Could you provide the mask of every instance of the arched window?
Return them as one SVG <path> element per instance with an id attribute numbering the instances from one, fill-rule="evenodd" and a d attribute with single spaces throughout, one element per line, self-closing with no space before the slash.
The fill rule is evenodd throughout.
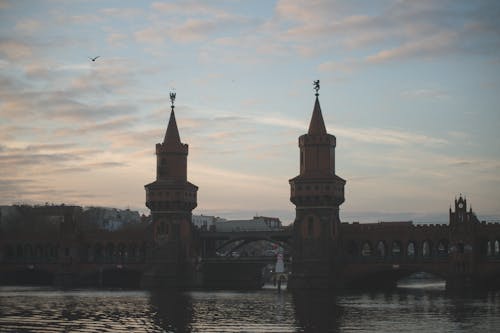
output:
<path id="1" fill-rule="evenodd" d="M 362 247 L 362 251 L 361 252 L 362 256 L 371 256 L 372 254 L 372 248 L 370 243 L 369 242 L 365 242 Z"/>
<path id="2" fill-rule="evenodd" d="M 492 256 L 492 250 L 491 245 L 492 245 L 490 240 L 488 240 L 486 244 L 486 255 L 488 256 Z"/>
<path id="3" fill-rule="evenodd" d="M 380 257 L 385 257 L 386 255 L 386 246 L 384 241 L 379 241 L 377 244 L 376 251 L 376 255 Z"/>
<path id="4" fill-rule="evenodd" d="M 495 256 L 499 256 L 500 254 L 500 244 L 499 240 L 495 240 L 494 247 L 494 254 Z"/>
<path id="5" fill-rule="evenodd" d="M 407 248 L 407 256 L 411 257 L 415 257 L 416 255 L 416 250 L 415 243 L 413 242 L 409 242 Z"/>
<path id="6" fill-rule="evenodd" d="M 422 256 L 425 257 L 430 257 L 431 255 L 431 246 L 429 241 L 425 240 L 422 245 Z"/>
<path id="7" fill-rule="evenodd" d="M 437 252 L 439 256 L 444 256 L 448 255 L 448 241 L 444 239 L 443 239 L 439 241 L 437 249 Z"/>
<path id="8" fill-rule="evenodd" d="M 357 245 L 355 241 L 350 241 L 349 245 L 347 250 L 349 255 L 352 256 L 357 256 L 358 254 L 358 249 Z"/>
<path id="9" fill-rule="evenodd" d="M 392 256 L 397 256 L 401 255 L 401 242 L 397 241 L 393 241 L 392 244 L 391 250 Z"/>

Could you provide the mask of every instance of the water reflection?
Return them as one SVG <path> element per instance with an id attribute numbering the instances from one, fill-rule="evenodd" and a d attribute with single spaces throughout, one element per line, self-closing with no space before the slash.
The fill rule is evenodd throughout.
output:
<path id="1" fill-rule="evenodd" d="M 337 302 L 337 296 L 331 292 L 319 291 L 302 291 L 300 292 L 294 292 L 292 298 L 295 312 L 295 316 L 298 325 L 304 332 L 335 332 L 339 330 L 343 312 L 343 308 Z"/>
<path id="2" fill-rule="evenodd" d="M 500 326 L 500 293 L 495 291 L 483 292 L 464 291 L 452 293 L 434 285 L 418 288 L 400 288 L 395 290 L 375 292 L 355 291 L 334 295 L 330 293 L 309 291 L 293 293 L 285 291 L 267 290 L 246 292 L 214 291 L 179 292 L 161 291 L 79 290 L 62 291 L 50 288 L 32 287 L 0 287 L 0 332 L 219 332 L 402 332 L 466 332 L 493 331 Z"/>
<path id="3" fill-rule="evenodd" d="M 155 290 L 150 293 L 150 300 L 154 323 L 160 328 L 168 332 L 191 332 L 191 324 L 193 320 L 193 305 L 191 296 L 189 294 L 172 290 Z"/>

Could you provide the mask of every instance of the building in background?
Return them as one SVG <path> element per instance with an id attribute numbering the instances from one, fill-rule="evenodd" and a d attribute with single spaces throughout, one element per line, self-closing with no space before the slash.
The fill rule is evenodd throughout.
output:
<path id="1" fill-rule="evenodd" d="M 140 215 L 137 211 L 132 211 L 128 209 L 122 210 L 122 209 L 102 207 L 86 207 L 83 211 L 82 218 L 84 223 L 91 225 L 92 224 L 96 226 L 100 229 L 102 229 L 110 231 L 114 231 L 122 228 L 128 225 L 139 224 L 143 220 Z"/>
<path id="2" fill-rule="evenodd" d="M 215 230 L 215 223 L 218 222 L 224 222 L 228 220 L 220 217 L 206 215 L 200 214 L 202 215 L 192 215 L 192 222 L 195 227 L 201 230 Z"/>
<path id="3" fill-rule="evenodd" d="M 216 221 L 215 224 L 215 231 L 220 232 L 236 232 L 245 231 L 243 232 L 252 231 L 268 231 L 277 230 L 282 228 L 281 222 L 279 218 L 271 217 L 256 216 L 252 219 L 246 220 L 238 220 Z"/>

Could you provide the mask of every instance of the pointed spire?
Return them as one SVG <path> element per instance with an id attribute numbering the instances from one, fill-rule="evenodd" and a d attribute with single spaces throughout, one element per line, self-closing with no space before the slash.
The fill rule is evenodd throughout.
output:
<path id="1" fill-rule="evenodd" d="M 181 143 L 178 129 L 176 122 L 175 115 L 173 108 L 172 108 L 168 125 L 167 130 L 165 134 L 164 141 L 162 142 L 169 144 L 179 144 Z"/>
<path id="2" fill-rule="evenodd" d="M 308 134 L 311 135 L 322 135 L 327 134 L 326 128 L 324 122 L 318 97 L 316 94 L 316 99 L 314 108 L 312 116 L 309 127 Z"/>

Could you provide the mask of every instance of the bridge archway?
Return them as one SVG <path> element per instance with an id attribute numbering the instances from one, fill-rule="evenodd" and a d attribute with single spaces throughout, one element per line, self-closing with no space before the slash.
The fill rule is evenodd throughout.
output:
<path id="1" fill-rule="evenodd" d="M 391 251 L 391 255 L 394 256 L 401 256 L 403 251 L 402 246 L 402 245 L 401 241 L 395 240 L 392 242 Z"/>
<path id="2" fill-rule="evenodd" d="M 279 246 L 283 248 L 285 252 L 289 253 L 290 249 L 290 244 L 286 241 L 278 240 L 266 237 L 238 237 L 224 242 L 215 248 L 215 252 L 220 252 L 225 249 L 224 253 L 231 253 L 239 250 L 248 245 L 253 243 L 262 241 L 263 242 L 267 242 Z M 234 244 L 234 246 L 230 245 Z"/>
<path id="3" fill-rule="evenodd" d="M 387 253 L 387 247 L 385 241 L 381 240 L 379 240 L 376 247 L 376 256 L 382 258 L 386 257 Z"/>
<path id="4" fill-rule="evenodd" d="M 440 256 L 447 256 L 449 252 L 449 243 L 447 239 L 442 239 L 438 242 L 437 249 L 437 255 Z"/>
<path id="5" fill-rule="evenodd" d="M 422 257 L 428 258 L 432 256 L 432 244 L 430 240 L 424 240 L 422 243 L 421 252 L 422 250 Z"/>
<path id="6" fill-rule="evenodd" d="M 373 252 L 371 242 L 367 241 L 364 241 L 361 250 L 361 254 L 363 257 L 367 257 L 372 255 Z"/>
<path id="7" fill-rule="evenodd" d="M 407 246 L 406 252 L 407 256 L 413 258 L 417 256 L 417 249 L 416 242 L 412 241 L 410 241 Z"/>
<path id="8" fill-rule="evenodd" d="M 353 240 L 351 240 L 348 245 L 347 250 L 348 255 L 352 257 L 357 257 L 359 254 L 358 244 Z"/>

